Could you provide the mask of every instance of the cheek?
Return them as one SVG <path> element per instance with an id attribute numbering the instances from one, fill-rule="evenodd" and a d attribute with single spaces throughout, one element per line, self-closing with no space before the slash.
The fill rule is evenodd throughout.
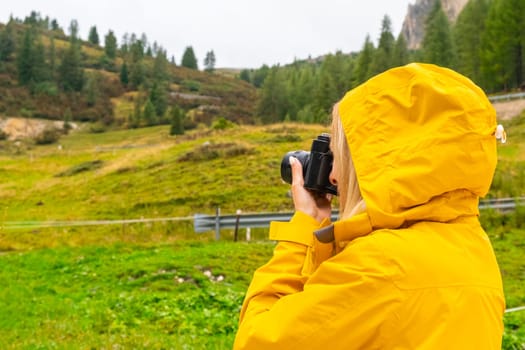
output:
<path id="1" fill-rule="evenodd" d="M 332 165 L 332 170 L 330 174 L 330 181 L 335 184 L 338 184 L 339 182 L 340 177 L 339 174 L 339 169 L 337 163 L 334 161 Z"/>

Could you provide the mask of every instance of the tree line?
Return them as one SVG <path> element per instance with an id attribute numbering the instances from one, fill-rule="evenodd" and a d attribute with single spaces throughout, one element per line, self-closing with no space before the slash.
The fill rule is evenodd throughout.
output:
<path id="1" fill-rule="evenodd" d="M 39 13 L 33 11 L 23 21 L 12 17 L 0 30 L 0 74 L 6 73 L 16 77 L 20 86 L 27 88 L 32 96 L 36 99 L 44 97 L 56 101 L 64 97 L 77 109 L 74 114 L 74 119 L 85 121 L 102 121 L 109 125 L 114 119 L 111 98 L 121 95 L 123 91 L 138 91 L 134 104 L 133 112 L 128 116 L 128 126 L 135 127 L 169 123 L 174 124 L 173 132 L 180 133 L 180 119 L 185 117 L 181 108 L 169 103 L 169 96 L 171 79 L 170 66 L 176 66 L 175 58 L 168 59 L 167 51 L 156 42 L 149 43 L 145 34 L 139 37 L 135 34 L 124 34 L 119 47 L 114 31 L 110 30 L 103 37 L 103 45 L 101 49 L 101 38 L 95 25 L 90 28 L 87 41 L 82 41 L 79 36 L 79 26 L 76 20 L 71 21 L 67 36 L 56 20 L 41 17 Z M 71 119 L 71 109 L 65 108 L 58 112 L 49 103 L 48 110 L 40 111 L 38 116 L 55 119 Z M 197 59 L 192 46 L 187 46 L 180 63 L 183 68 L 198 69 Z M 213 72 L 216 64 L 215 52 L 212 50 L 207 52 L 204 61 L 205 72 Z M 103 71 L 117 73 L 119 78 L 118 84 L 108 82 L 103 75 Z M 94 58 L 84 52 L 87 46 L 102 50 L 102 55 Z M 78 110 L 81 104 L 85 107 L 82 111 Z"/>
<path id="2" fill-rule="evenodd" d="M 437 0 L 425 22 L 425 35 L 419 50 L 408 50 L 404 35 L 394 36 L 390 19 L 387 14 L 382 20 L 380 35 L 376 45 L 367 35 L 360 52 L 345 54 L 341 52 L 327 55 L 318 59 L 298 60 L 289 65 L 269 67 L 265 65 L 258 69 L 240 71 L 240 79 L 247 81 L 260 88 L 257 106 L 257 113 L 263 122 L 269 123 L 282 121 L 323 122 L 327 119 L 333 103 L 341 98 L 345 92 L 361 84 L 373 76 L 393 67 L 400 66 L 412 62 L 427 62 L 454 69 L 470 78 L 479 85 L 488 93 L 525 88 L 525 3 L 521 0 L 470 0 L 460 14 L 455 23 L 450 23 L 441 5 L 441 1 Z"/>

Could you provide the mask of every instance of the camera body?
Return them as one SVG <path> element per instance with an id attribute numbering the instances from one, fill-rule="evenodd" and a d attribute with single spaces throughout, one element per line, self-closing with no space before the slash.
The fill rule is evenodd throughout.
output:
<path id="1" fill-rule="evenodd" d="M 337 187 L 331 184 L 329 178 L 332 169 L 333 159 L 333 155 L 330 149 L 330 134 L 323 133 L 313 140 L 310 152 L 304 151 L 292 151 L 287 153 L 283 158 L 281 164 L 281 176 L 284 181 L 291 184 L 292 180 L 292 174 L 289 159 L 292 156 L 296 158 L 302 163 L 304 182 L 304 187 L 311 191 L 319 193 L 328 193 L 337 195 Z"/>

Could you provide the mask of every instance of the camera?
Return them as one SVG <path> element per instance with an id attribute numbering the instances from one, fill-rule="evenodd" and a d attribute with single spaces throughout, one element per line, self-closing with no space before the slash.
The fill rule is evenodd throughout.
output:
<path id="1" fill-rule="evenodd" d="M 284 181 L 291 184 L 292 178 L 291 166 L 289 160 L 291 156 L 295 157 L 302 164 L 304 181 L 304 187 L 311 191 L 319 193 L 328 193 L 337 195 L 337 187 L 331 184 L 329 178 L 332 169 L 333 159 L 333 155 L 330 149 L 330 134 L 323 133 L 313 140 L 310 152 L 304 151 L 292 151 L 287 153 L 283 158 L 281 164 L 281 176 Z"/>

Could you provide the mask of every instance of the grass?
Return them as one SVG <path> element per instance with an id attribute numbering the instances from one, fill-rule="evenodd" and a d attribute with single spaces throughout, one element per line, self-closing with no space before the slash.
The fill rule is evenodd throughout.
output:
<path id="1" fill-rule="evenodd" d="M 7 287 L 0 289 L 0 349 L 87 348 L 129 348 L 230 349 L 235 333 L 239 308 L 253 271 L 270 257 L 273 245 L 266 241 L 267 229 L 252 230 L 252 237 L 260 243 L 231 243 L 232 231 L 221 231 L 223 241 L 214 243 L 214 233 L 194 234 L 191 217 L 195 213 L 213 214 L 218 206 L 224 215 L 242 208 L 243 212 L 292 211 L 292 201 L 287 197 L 288 185 L 281 184 L 279 169 L 281 158 L 289 150 L 308 149 L 312 139 L 327 128 L 319 125 L 282 124 L 271 126 L 236 127 L 225 131 L 198 129 L 176 137 L 169 136 L 167 127 L 156 127 L 94 134 L 81 131 L 62 137 L 60 145 L 34 146 L 26 144 L 13 153 L 13 144 L 0 140 L 0 283 Z M 525 224 L 525 213 L 519 208 L 514 215 L 503 216 L 485 211 L 481 217 L 493 243 L 502 272 L 508 308 L 525 305 Z M 517 119 L 508 125 L 509 144 L 499 146 L 499 165 L 490 197 L 525 195 L 525 162 L 520 133 L 524 123 Z M 132 219 L 141 218 L 190 217 L 184 221 L 100 226 L 44 228 L 39 221 Z M 504 349 L 521 349 L 525 341 L 525 312 L 505 315 Z M 5 223 L 21 222 L 28 226 L 15 229 Z"/>
<path id="2" fill-rule="evenodd" d="M 116 244 L 111 247 L 93 247 L 46 249 L 29 252 L 7 254 L 0 257 L 0 282 L 7 287 L 0 290 L 0 348 L 5 349 L 32 348 L 162 348 L 189 349 L 224 349 L 231 348 L 238 320 L 238 315 L 244 294 L 253 270 L 267 259 L 273 246 L 269 243 L 251 244 L 180 242 L 172 245 L 142 246 Z"/>
<path id="3" fill-rule="evenodd" d="M 0 256 L 0 283 L 7 287 L 0 290 L 0 348 L 5 349 L 32 348 L 109 348 L 231 349 L 243 297 L 254 270 L 269 259 L 273 246 L 271 242 L 250 243 L 178 241 L 170 244 L 147 244 L 121 243 L 104 246 L 65 247 L 10 253 Z M 525 301 L 524 278 L 525 260 L 521 259 L 525 230 L 511 230 L 503 237 L 492 237 L 503 274 L 508 307 L 522 305 Z M 519 344 L 525 342 L 525 313 L 506 314 L 505 349 L 520 349 Z"/>
<path id="4" fill-rule="evenodd" d="M 279 211 L 291 209 L 290 199 L 286 197 L 287 187 L 280 184 L 279 166 L 281 158 L 290 148 L 306 149 L 319 130 L 319 126 L 301 127 L 294 128 L 298 141 L 290 143 L 272 142 L 276 135 L 274 130 L 268 131 L 266 127 L 238 128 L 225 131 L 199 131 L 180 137 L 168 136 L 168 127 L 160 127 L 95 134 L 82 133 L 66 136 L 61 141 L 61 150 L 55 145 L 34 148 L 19 156 L 0 156 L 0 171 L 4 180 L 0 185 L 0 204 L 4 209 L 0 216 L 3 221 L 92 219 L 112 219 L 169 216 L 191 216 L 197 211 L 213 213 L 218 205 L 226 213 L 241 209 L 245 211 Z M 57 178 L 57 175 L 77 171 L 74 169 L 86 169 L 80 174 Z M 204 158 L 200 161 L 183 161 L 188 158 L 200 158 Z M 98 168 L 89 170 L 88 164 L 97 164 Z M 283 129 L 280 133 L 290 132 Z M 212 146 L 202 147 L 205 143 Z"/>

